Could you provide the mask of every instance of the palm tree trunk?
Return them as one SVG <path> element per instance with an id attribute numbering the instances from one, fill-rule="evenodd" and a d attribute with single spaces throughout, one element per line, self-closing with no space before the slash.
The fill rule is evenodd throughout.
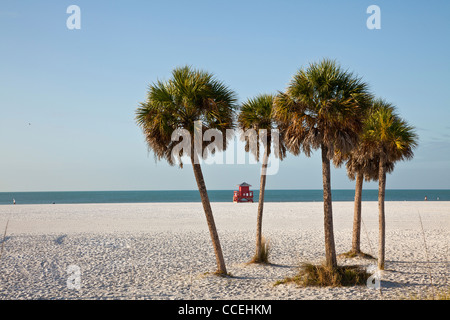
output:
<path id="1" fill-rule="evenodd" d="M 227 274 L 225 263 L 221 247 L 217 230 L 215 224 L 213 215 L 207 191 L 202 172 L 201 167 L 198 161 L 194 160 L 198 158 L 194 151 L 191 160 L 192 164 L 194 173 L 199 191 L 207 222 L 209 230 L 215 253 L 218 270 L 217 271 L 218 274 Z"/>
<path id="2" fill-rule="evenodd" d="M 361 222 L 362 194 L 363 180 L 363 176 L 362 172 L 358 172 L 356 176 L 355 196 L 354 209 L 353 231 L 352 244 L 352 252 L 356 253 L 360 253 L 360 244 Z"/>
<path id="3" fill-rule="evenodd" d="M 385 197 L 386 175 L 386 166 L 385 155 L 380 156 L 379 171 L 379 189 L 378 196 L 379 218 L 379 234 L 378 257 L 378 270 L 384 270 L 385 264 L 385 202 Z"/>
<path id="4" fill-rule="evenodd" d="M 323 186 L 324 213 L 324 220 L 325 242 L 326 264 L 329 267 L 336 268 L 337 266 L 336 254 L 333 229 L 332 204 L 331 186 L 330 175 L 331 177 L 330 168 L 330 161 L 327 155 L 329 149 L 324 145 L 322 145 L 322 164 Z"/>
<path id="5" fill-rule="evenodd" d="M 255 262 L 261 262 L 262 242 L 262 223 L 263 213 L 264 199 L 265 191 L 266 177 L 268 161 L 268 154 L 267 149 L 264 153 L 261 173 L 260 182 L 260 189 L 258 207 L 257 217 L 256 240 L 256 245 Z"/>

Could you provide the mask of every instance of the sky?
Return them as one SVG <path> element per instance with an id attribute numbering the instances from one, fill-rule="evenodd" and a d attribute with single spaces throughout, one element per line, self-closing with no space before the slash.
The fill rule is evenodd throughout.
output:
<path id="1" fill-rule="evenodd" d="M 163 161 L 156 162 L 134 118 L 136 109 L 146 96 L 148 86 L 155 81 L 168 79 L 174 67 L 188 65 L 211 72 L 237 93 L 240 103 L 261 93 L 276 93 L 284 90 L 294 74 L 302 67 L 325 58 L 335 59 L 345 68 L 363 78 L 374 94 L 396 105 L 401 116 L 417 129 L 419 144 L 413 160 L 399 163 L 387 179 L 386 189 L 450 189 L 450 41 L 450 2 L 446 0 L 422 1 L 367 1 L 363 0 L 325 1 L 233 1 L 102 1 L 48 1 L 2 0 L 0 10 L 0 192 L 108 190 L 174 190 L 197 189 L 190 164 L 182 168 L 172 167 Z M 278 173 L 267 178 L 266 189 L 322 189 L 320 151 L 310 157 L 289 155 L 279 166 Z M 259 184 L 260 164 L 203 164 L 205 180 L 208 189 L 232 189 L 244 180 L 257 188 Z M 332 189 L 353 189 L 354 181 L 349 181 L 344 168 L 333 168 L 331 179 Z M 366 11 L 371 4 L 380 7 L 381 29 L 369 29 L 366 23 L 371 14 Z M 80 7 L 80 29 L 68 29 L 67 22 L 73 13 L 66 10 L 71 4 Z M 377 189 L 377 182 L 365 183 L 365 188 Z"/>

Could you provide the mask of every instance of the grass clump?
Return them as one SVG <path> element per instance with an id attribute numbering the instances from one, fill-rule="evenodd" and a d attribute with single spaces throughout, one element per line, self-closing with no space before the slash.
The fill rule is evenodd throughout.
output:
<path id="1" fill-rule="evenodd" d="M 233 276 L 230 272 L 226 273 L 220 272 L 217 270 L 218 271 L 210 272 L 204 272 L 203 275 L 205 276 L 212 275 L 225 278 L 232 278 Z"/>
<path id="2" fill-rule="evenodd" d="M 332 268 L 325 265 L 316 265 L 308 263 L 304 263 L 301 267 L 299 273 L 293 277 L 289 277 L 283 280 L 277 281 L 275 285 L 283 284 L 292 282 L 302 286 L 336 287 L 345 286 L 366 285 L 367 280 L 371 275 L 364 269 L 359 266 L 339 266 L 336 268 Z"/>
<path id="3" fill-rule="evenodd" d="M 6 237 L 9 221 L 9 220 L 8 218 L 5 228 L 3 238 L 1 244 L 0 254 L 0 258 L 2 257 L 4 249 L 4 245 L 6 241 Z"/>
<path id="4" fill-rule="evenodd" d="M 343 253 L 339 255 L 339 257 L 348 258 L 354 258 L 358 257 L 366 259 L 371 259 L 376 260 L 376 258 L 369 254 L 365 253 L 361 251 L 358 252 L 354 251 L 350 251 Z"/>
<path id="5" fill-rule="evenodd" d="M 410 300 L 450 300 L 450 285 L 446 288 L 441 289 L 436 291 L 434 290 L 429 290 L 424 293 L 413 293 L 406 297 L 403 297 L 403 299 Z"/>
<path id="6" fill-rule="evenodd" d="M 263 237 L 261 241 L 261 248 L 260 252 L 255 254 L 253 258 L 251 259 L 249 263 L 269 264 L 269 255 L 271 251 L 270 242 L 268 241 Z"/>

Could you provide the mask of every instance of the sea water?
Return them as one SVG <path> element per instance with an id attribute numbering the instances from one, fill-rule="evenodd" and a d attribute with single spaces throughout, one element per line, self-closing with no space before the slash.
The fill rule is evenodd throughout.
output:
<path id="1" fill-rule="evenodd" d="M 13 204 L 13 198 L 17 204 L 54 204 L 97 203 L 143 203 L 166 202 L 200 202 L 200 196 L 198 190 L 173 190 L 169 191 L 81 191 L 59 192 L 4 192 L 0 193 L 0 205 L 4 205 Z M 426 196 L 427 201 L 450 201 L 450 190 L 406 190 L 393 189 L 386 190 L 385 201 L 424 201 Z M 318 202 L 323 201 L 323 194 L 322 190 L 265 190 L 265 202 Z M 233 190 L 209 190 L 208 194 L 211 202 L 233 202 Z M 338 189 L 332 191 L 332 201 L 354 201 L 355 190 L 344 190 Z M 378 201 L 378 190 L 372 189 L 362 191 L 362 201 Z M 259 190 L 254 189 L 254 202 L 258 202 Z"/>

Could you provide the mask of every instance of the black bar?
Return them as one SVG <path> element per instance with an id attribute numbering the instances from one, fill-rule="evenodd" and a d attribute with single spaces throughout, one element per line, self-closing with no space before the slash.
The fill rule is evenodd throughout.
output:
<path id="1" fill-rule="evenodd" d="M 13 311 L 16 318 L 25 315 L 37 316 L 45 314 L 55 316 L 67 316 L 85 318 L 95 316 L 102 316 L 100 317 L 125 315 L 127 320 L 140 314 L 139 318 L 148 319 L 231 319 L 237 318 L 244 319 L 286 319 L 293 317 L 303 318 L 346 315 L 352 317 L 358 314 L 393 318 L 400 315 L 402 319 L 412 316 L 424 311 L 431 311 L 435 315 L 444 310 L 444 306 L 448 308 L 448 303 L 443 301 L 432 301 L 390 300 L 379 301 L 373 300 L 251 300 L 178 300 L 172 301 L 164 300 L 160 301 L 156 300 L 135 301 L 125 300 L 32 300 L 17 301 L 2 300 L 0 306 L 5 315 L 8 311 Z"/>

